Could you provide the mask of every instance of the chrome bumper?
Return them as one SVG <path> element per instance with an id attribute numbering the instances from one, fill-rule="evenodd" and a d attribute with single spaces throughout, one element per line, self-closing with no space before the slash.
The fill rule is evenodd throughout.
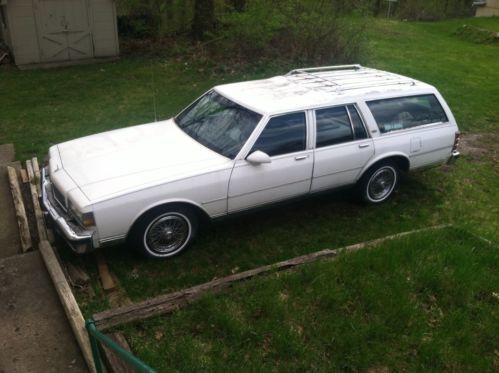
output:
<path id="1" fill-rule="evenodd" d="M 456 150 L 454 151 L 453 151 L 451 155 L 447 161 L 447 164 L 451 164 L 455 163 L 456 160 L 460 158 L 460 152 Z"/>
<path id="2" fill-rule="evenodd" d="M 46 170 L 42 167 L 41 178 L 42 203 L 45 216 L 50 218 L 55 225 L 58 231 L 62 233 L 63 236 L 74 251 L 78 253 L 84 253 L 92 250 L 93 248 L 92 240 L 93 232 L 81 229 L 69 222 L 69 219 L 64 212 L 60 211 L 60 208 L 56 206 L 56 203 L 49 197 L 49 190 L 52 186 L 46 175 Z"/>

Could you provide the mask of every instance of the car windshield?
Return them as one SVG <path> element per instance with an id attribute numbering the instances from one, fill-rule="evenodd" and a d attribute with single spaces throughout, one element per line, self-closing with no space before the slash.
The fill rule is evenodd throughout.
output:
<path id="1" fill-rule="evenodd" d="M 205 94 L 177 116 L 174 120 L 181 129 L 195 140 L 214 151 L 227 157 L 233 159 L 238 153 L 253 131 L 260 120 L 262 116 L 229 100 L 213 90 Z"/>

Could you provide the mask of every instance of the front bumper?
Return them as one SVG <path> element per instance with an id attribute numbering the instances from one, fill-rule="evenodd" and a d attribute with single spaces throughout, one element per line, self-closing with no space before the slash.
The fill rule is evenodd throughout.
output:
<path id="1" fill-rule="evenodd" d="M 451 164 L 455 163 L 456 160 L 460 158 L 460 152 L 456 150 L 454 150 L 451 155 L 447 161 L 447 164 Z"/>
<path id="2" fill-rule="evenodd" d="M 41 175 L 41 187 L 42 195 L 41 200 L 45 216 L 56 229 L 68 243 L 72 250 L 79 254 L 88 252 L 93 250 L 93 234 L 94 232 L 86 230 L 71 222 L 72 219 L 58 206 L 53 197 L 52 190 L 52 184 L 46 174 L 46 169 L 43 167 Z"/>

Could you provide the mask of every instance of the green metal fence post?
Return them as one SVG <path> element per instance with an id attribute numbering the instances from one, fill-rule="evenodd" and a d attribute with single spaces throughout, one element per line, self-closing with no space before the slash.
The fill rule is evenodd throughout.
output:
<path id="1" fill-rule="evenodd" d="M 94 361 L 97 373 L 102 373 L 103 369 L 98 344 L 98 342 L 105 345 L 109 348 L 128 364 L 134 368 L 137 372 L 152 373 L 156 373 L 156 371 L 147 365 L 113 340 L 101 332 L 96 328 L 94 320 L 90 319 L 86 321 L 86 328 L 88 332 L 91 344 Z"/>
<path id="2" fill-rule="evenodd" d="M 90 320 L 86 320 L 86 326 L 87 332 L 89 336 L 94 362 L 97 373 L 103 373 L 102 363 L 99 349 L 96 338 L 93 333 L 96 329 L 94 320 L 88 319 Z"/>

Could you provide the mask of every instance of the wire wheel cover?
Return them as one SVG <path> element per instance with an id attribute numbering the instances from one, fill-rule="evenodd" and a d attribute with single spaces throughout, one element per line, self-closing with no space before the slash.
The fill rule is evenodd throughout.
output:
<path id="1" fill-rule="evenodd" d="M 391 192 L 395 186 L 396 178 L 396 174 L 394 170 L 390 167 L 385 167 L 376 171 L 372 176 L 369 182 L 368 187 L 368 193 L 370 198 L 374 200 L 382 200 L 386 198 Z"/>
<path id="2" fill-rule="evenodd" d="M 191 228 L 189 223 L 186 218 L 180 215 L 172 214 L 160 217 L 152 222 L 147 229 L 144 239 L 147 248 L 148 248 L 152 251 L 163 254 L 171 253 L 183 247 L 187 240 L 191 232 Z"/>

